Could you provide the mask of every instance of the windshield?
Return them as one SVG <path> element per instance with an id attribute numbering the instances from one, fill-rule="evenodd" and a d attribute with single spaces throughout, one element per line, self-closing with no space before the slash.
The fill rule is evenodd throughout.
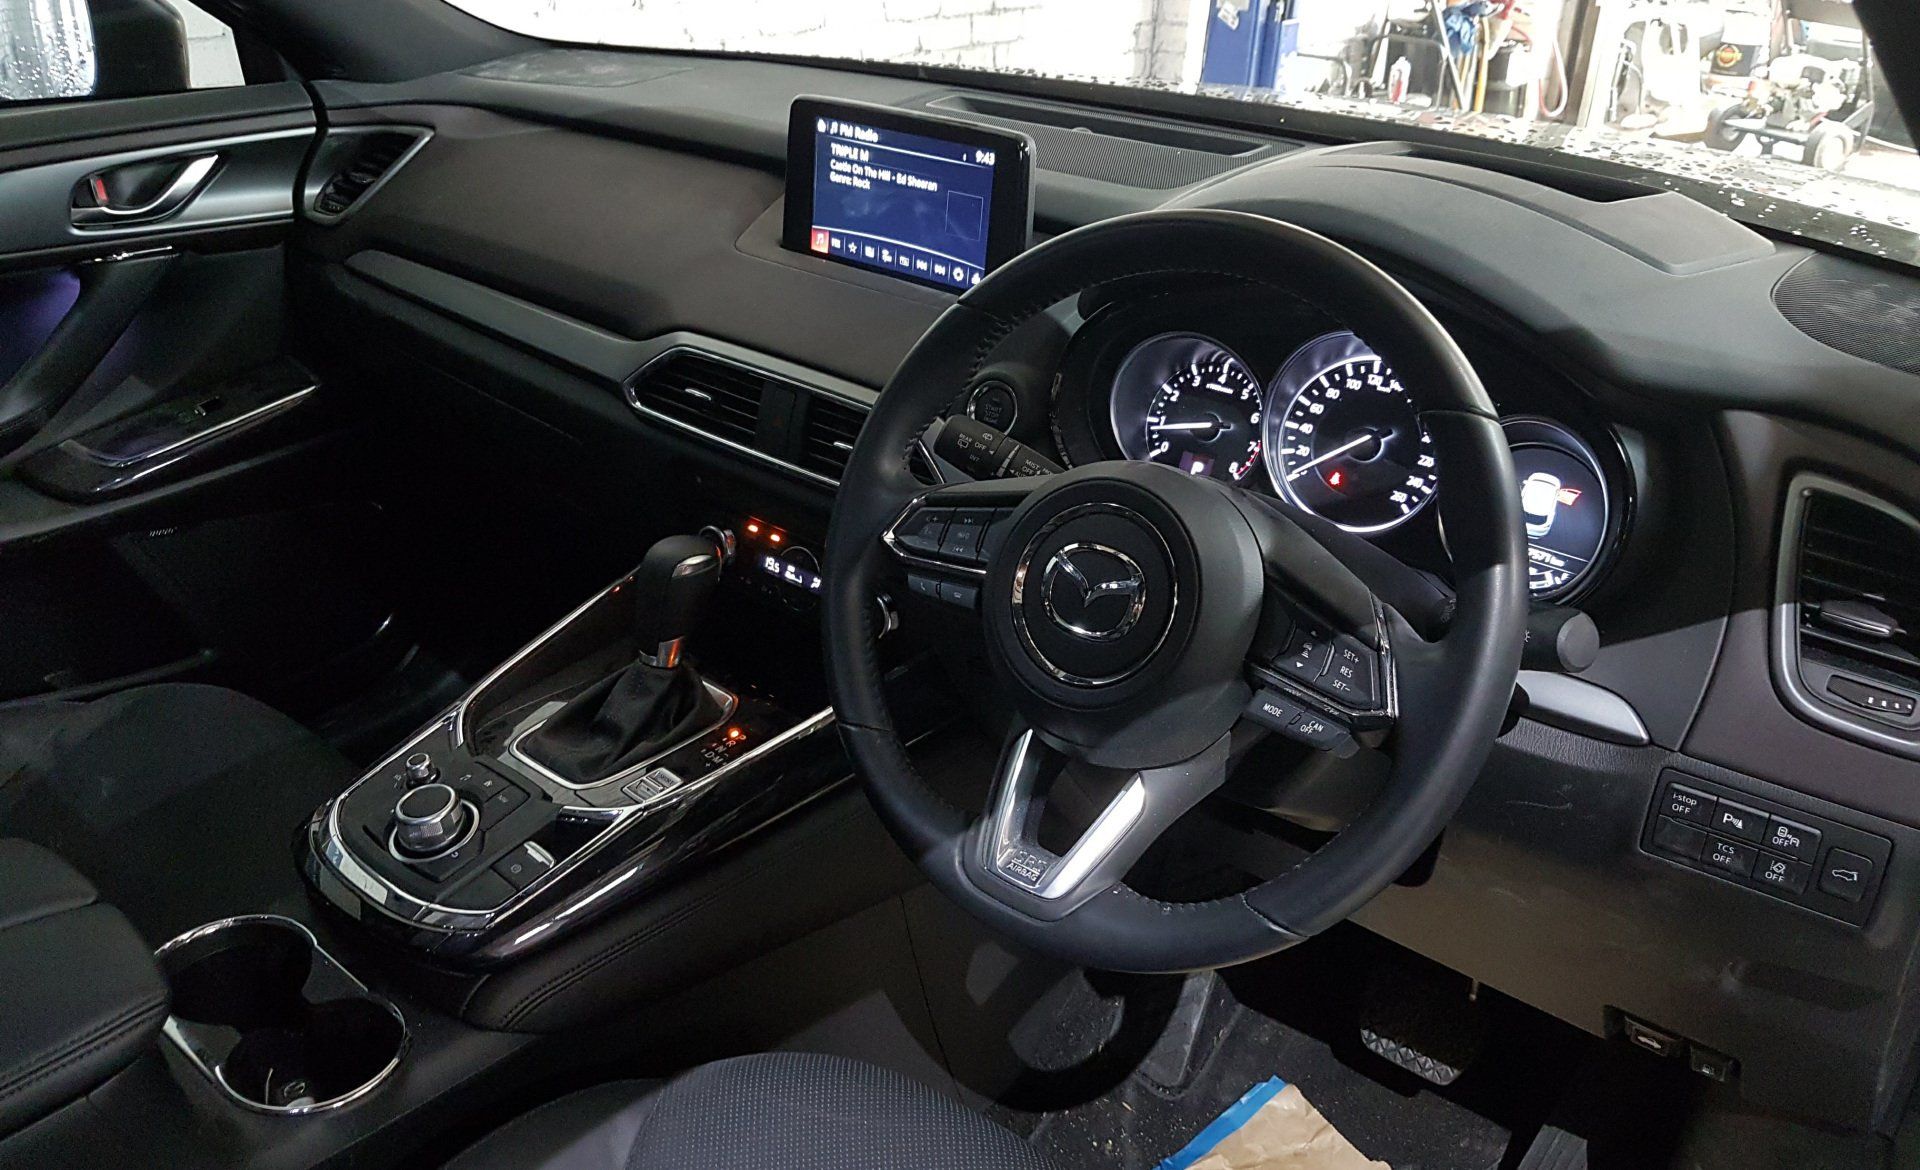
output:
<path id="1" fill-rule="evenodd" d="M 922 65 L 1073 80 L 1266 104 L 1302 114 L 1350 117 L 1558 152 L 1565 158 L 1632 167 L 1647 181 L 1688 194 L 1742 220 L 1920 264 L 1920 163 L 1848 0 L 1729 0 L 1719 3 L 1559 0 L 968 0 L 468 0 L 451 1 L 484 20 L 543 39 L 593 44 Z"/>

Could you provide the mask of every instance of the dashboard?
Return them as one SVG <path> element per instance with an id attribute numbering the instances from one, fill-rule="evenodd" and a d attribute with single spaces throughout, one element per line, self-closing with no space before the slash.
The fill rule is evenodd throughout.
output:
<path id="1" fill-rule="evenodd" d="M 1435 503 L 1447 480 L 1421 417 L 1421 388 L 1406 386 L 1386 361 L 1343 324 L 1307 307 L 1273 303 L 1270 293 L 1189 291 L 1177 297 L 1098 306 L 1074 333 L 1064 352 L 1050 416 L 1051 442 L 1070 466 L 1116 458 L 1156 462 L 1276 497 L 1377 544 L 1419 568 L 1444 576 L 1448 562 L 1444 524 Z M 1537 601 L 1571 602 L 1599 587 L 1623 539 L 1635 475 L 1615 428 L 1593 418 L 1577 388 L 1484 342 L 1477 357 L 1511 442 L 1527 532 L 1530 592 Z"/>

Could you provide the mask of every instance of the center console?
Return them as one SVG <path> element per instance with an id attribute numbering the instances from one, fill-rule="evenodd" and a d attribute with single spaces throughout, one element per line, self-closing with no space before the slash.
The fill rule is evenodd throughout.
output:
<path id="1" fill-rule="evenodd" d="M 653 888 L 676 872 L 800 807 L 848 776 L 811 640 L 793 635 L 812 626 L 819 582 L 815 557 L 775 524 L 743 516 L 729 525 L 659 541 L 638 567 L 543 633 L 315 814 L 308 827 L 302 866 L 309 884 L 332 907 L 448 967 L 492 967 L 536 951 Z"/>

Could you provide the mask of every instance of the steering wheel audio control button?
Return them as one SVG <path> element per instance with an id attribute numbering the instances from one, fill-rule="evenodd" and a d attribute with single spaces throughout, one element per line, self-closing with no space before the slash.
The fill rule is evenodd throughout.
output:
<path id="1" fill-rule="evenodd" d="M 994 517 L 990 510 L 960 509 L 952 513 L 939 549 L 940 556 L 971 565 L 983 564 L 982 549 L 986 530 Z"/>
<path id="2" fill-rule="evenodd" d="M 911 552 L 932 556 L 940 554 L 948 525 L 953 515 L 952 510 L 941 508 L 923 508 L 914 512 L 901 521 L 894 531 L 894 537 L 901 548 Z"/>

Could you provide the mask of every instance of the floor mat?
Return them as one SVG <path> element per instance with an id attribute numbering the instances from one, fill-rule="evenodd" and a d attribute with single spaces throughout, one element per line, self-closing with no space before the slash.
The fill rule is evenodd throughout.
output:
<path id="1" fill-rule="evenodd" d="M 1199 975 L 1183 986 L 1186 1010 L 1199 1018 L 1169 1030 L 1186 1036 L 1156 1046 L 1112 1089 L 1082 1103 L 1037 1113 L 1011 1109 L 1003 1119 L 1022 1131 L 1067 1170 L 1149 1170 L 1179 1149 L 1252 1086 L 1274 1075 L 1298 1086 L 1311 1103 L 1364 1154 L 1403 1170 L 1496 1170 L 1513 1136 L 1507 1127 L 1426 1087 L 1361 1050 L 1360 1055 L 1379 1067 L 1355 1067 L 1353 1055 L 1240 1003 L 1217 977 Z M 1066 1024 L 1051 1038 L 1063 1052 L 1106 1028 L 1109 1046 L 1123 1033 L 1124 994 L 1106 994 L 1083 980 L 1079 990 L 1064 994 L 1047 1008 Z"/>

